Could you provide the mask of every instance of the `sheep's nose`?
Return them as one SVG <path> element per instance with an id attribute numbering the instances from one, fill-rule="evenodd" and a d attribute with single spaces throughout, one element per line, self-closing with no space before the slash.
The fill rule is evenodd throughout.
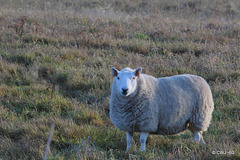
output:
<path id="1" fill-rule="evenodd" d="M 122 93 L 125 94 L 127 93 L 128 89 L 129 88 L 124 89 L 126 88 L 122 88 Z"/>

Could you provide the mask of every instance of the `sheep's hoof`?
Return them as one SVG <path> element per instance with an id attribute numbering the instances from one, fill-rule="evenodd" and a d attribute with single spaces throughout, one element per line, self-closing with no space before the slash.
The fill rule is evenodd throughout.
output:
<path id="1" fill-rule="evenodd" d="M 202 137 L 199 143 L 199 144 L 204 145 L 206 144 L 203 138 Z"/>

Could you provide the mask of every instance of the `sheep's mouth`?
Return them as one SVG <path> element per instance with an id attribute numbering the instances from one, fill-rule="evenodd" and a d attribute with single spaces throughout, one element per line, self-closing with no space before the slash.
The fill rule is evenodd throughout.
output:
<path id="1" fill-rule="evenodd" d="M 129 94 L 129 92 L 121 92 L 121 94 L 123 97 L 127 97 Z"/>
<path id="2" fill-rule="evenodd" d="M 128 94 L 128 92 L 122 92 L 123 97 L 124 96 L 127 96 Z"/>

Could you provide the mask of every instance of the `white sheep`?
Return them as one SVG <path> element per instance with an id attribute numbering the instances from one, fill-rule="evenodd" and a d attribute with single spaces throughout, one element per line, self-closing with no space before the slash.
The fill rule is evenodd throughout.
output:
<path id="1" fill-rule="evenodd" d="M 204 130 L 206 131 L 210 123 L 214 106 L 212 95 L 210 88 L 206 81 L 201 77 L 193 75 L 187 74 L 161 78 L 156 78 L 152 76 L 144 74 L 141 74 L 142 69 L 138 68 L 134 70 L 130 68 L 126 68 L 120 71 L 114 68 L 110 68 L 114 78 L 112 86 L 110 101 L 110 118 L 115 126 L 120 129 L 127 132 L 126 138 L 127 142 L 127 150 L 131 147 L 133 134 L 135 132 L 141 132 L 140 140 L 142 152 L 145 150 L 145 144 L 149 133 L 153 134 L 170 135 L 180 133 L 189 128 L 194 133 L 194 141 L 201 144 L 205 144 L 202 134 Z"/>

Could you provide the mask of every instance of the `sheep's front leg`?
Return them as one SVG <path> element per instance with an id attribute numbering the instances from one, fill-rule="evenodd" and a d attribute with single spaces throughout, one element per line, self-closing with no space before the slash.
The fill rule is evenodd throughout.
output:
<path id="1" fill-rule="evenodd" d="M 140 140 L 141 146 L 141 150 L 144 151 L 145 151 L 146 145 L 146 141 L 149 134 L 148 132 L 141 132 Z"/>
<path id="2" fill-rule="evenodd" d="M 126 137 L 127 144 L 127 148 L 126 151 L 128 151 L 131 147 L 133 140 L 133 133 L 131 132 L 127 132 Z"/>
<path id="3" fill-rule="evenodd" d="M 194 141 L 200 144 L 205 144 L 205 142 L 203 138 L 202 133 L 201 131 L 194 131 Z"/>

